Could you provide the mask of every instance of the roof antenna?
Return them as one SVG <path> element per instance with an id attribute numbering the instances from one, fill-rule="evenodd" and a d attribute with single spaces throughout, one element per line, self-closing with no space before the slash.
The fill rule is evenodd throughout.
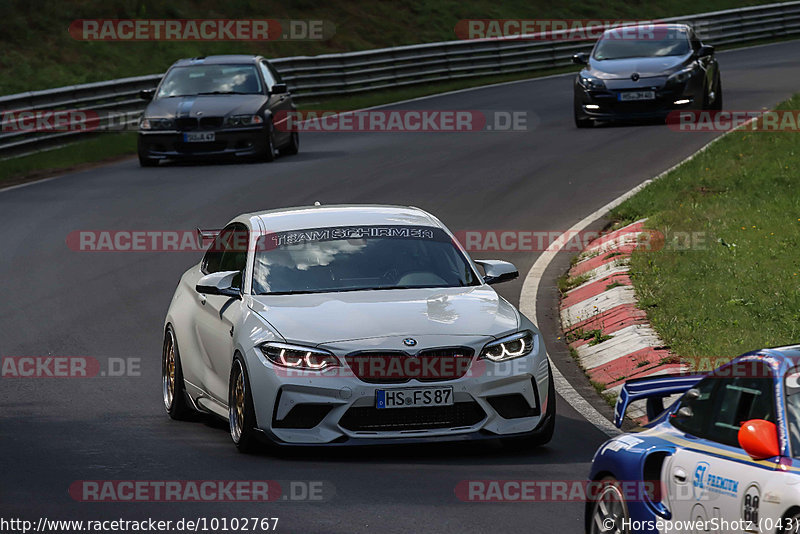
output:
<path id="1" fill-rule="evenodd" d="M 321 203 L 319 201 L 315 201 L 314 204 L 314 206 L 321 206 Z"/>

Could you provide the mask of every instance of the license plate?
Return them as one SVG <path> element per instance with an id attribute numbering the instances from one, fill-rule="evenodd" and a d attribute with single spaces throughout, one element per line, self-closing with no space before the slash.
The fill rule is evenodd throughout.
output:
<path id="1" fill-rule="evenodd" d="M 184 133 L 183 136 L 184 142 L 211 142 L 215 141 L 215 132 L 194 132 L 192 133 Z"/>
<path id="2" fill-rule="evenodd" d="M 444 387 L 440 388 L 412 388 L 381 390 L 377 390 L 376 395 L 376 406 L 378 409 L 387 408 L 399 408 L 422 407 L 444 406 L 453 405 L 453 391 L 452 387 Z"/>
<path id="3" fill-rule="evenodd" d="M 651 100 L 655 99 L 655 91 L 629 91 L 618 93 L 618 101 L 630 101 Z"/>

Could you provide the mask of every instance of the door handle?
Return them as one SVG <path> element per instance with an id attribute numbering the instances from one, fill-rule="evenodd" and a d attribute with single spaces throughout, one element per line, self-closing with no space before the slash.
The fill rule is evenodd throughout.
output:
<path id="1" fill-rule="evenodd" d="M 204 294 L 200 294 L 199 297 L 199 298 L 201 305 L 205 305 L 207 300 L 207 298 Z"/>
<path id="2" fill-rule="evenodd" d="M 673 477 L 676 482 L 681 483 L 681 484 L 686 482 L 687 480 L 687 474 L 683 469 L 679 468 L 678 468 L 673 471 Z"/>

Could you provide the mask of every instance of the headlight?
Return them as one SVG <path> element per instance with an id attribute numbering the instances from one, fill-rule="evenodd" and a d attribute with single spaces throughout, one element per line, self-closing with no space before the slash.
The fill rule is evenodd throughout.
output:
<path id="1" fill-rule="evenodd" d="M 600 90 L 604 90 L 606 89 L 605 85 L 603 81 L 597 78 L 586 75 L 584 73 L 580 73 L 578 77 L 579 86 L 580 85 L 586 89 Z"/>
<path id="2" fill-rule="evenodd" d="M 522 331 L 490 343 L 485 346 L 481 353 L 479 359 L 487 359 L 494 362 L 500 362 L 522 357 L 526 356 L 531 353 L 534 344 L 533 333 L 529 331 Z"/>
<path id="3" fill-rule="evenodd" d="M 264 121 L 263 118 L 258 115 L 234 115 L 226 118 L 224 122 L 225 126 L 239 127 L 242 126 L 251 126 L 263 124 Z"/>
<path id="4" fill-rule="evenodd" d="M 174 129 L 174 120 L 167 118 L 141 118 L 139 125 L 140 129 L 145 130 L 163 130 Z"/>
<path id="5" fill-rule="evenodd" d="M 320 371 L 333 367 L 341 366 L 339 361 L 331 352 L 313 348 L 274 342 L 268 342 L 259 346 L 260 350 L 269 361 L 274 364 L 280 366 L 294 369 Z"/>
<path id="6" fill-rule="evenodd" d="M 669 76 L 666 83 L 669 85 L 677 85 L 685 83 L 694 73 L 694 67 L 688 67 Z"/>

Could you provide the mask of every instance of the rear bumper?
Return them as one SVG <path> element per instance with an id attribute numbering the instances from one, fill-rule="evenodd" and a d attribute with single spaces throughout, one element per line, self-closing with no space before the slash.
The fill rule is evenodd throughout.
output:
<path id="1" fill-rule="evenodd" d="M 263 127 L 214 130 L 215 138 L 214 142 L 184 142 L 183 134 L 189 132 L 173 131 L 140 131 L 138 137 L 138 144 L 139 154 L 153 159 L 175 159 L 228 156 L 239 157 L 255 156 L 265 149 L 267 132 Z"/>

